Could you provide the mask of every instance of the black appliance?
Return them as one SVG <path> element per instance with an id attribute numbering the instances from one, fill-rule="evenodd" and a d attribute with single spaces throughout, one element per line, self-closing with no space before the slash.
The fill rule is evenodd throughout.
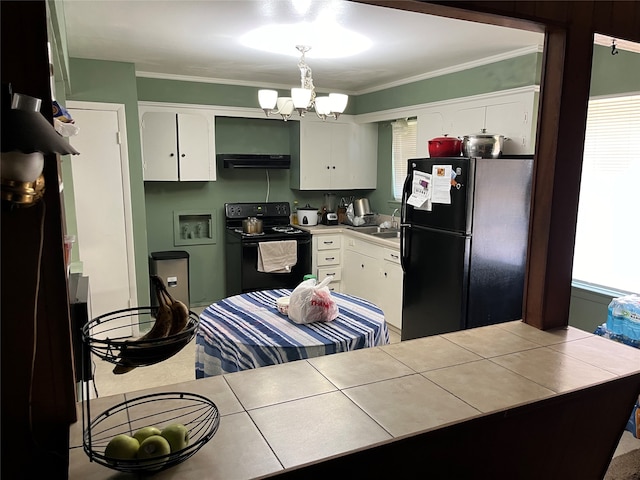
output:
<path id="1" fill-rule="evenodd" d="M 403 190 L 401 220 L 401 262 L 404 272 L 402 329 L 401 338 L 405 340 L 509 321 L 522 318 L 522 309 L 530 210 L 530 203 L 533 157 L 529 155 L 495 159 L 461 157 L 410 159 Z M 430 202 L 417 207 L 407 202 L 414 190 L 414 176 L 419 181 L 425 177 L 414 172 L 422 172 L 432 175 L 431 189 L 434 194 L 437 186 L 432 182 L 436 174 L 449 173 L 449 194 L 444 190 L 444 203 Z M 438 200 L 442 201 L 442 188 Z M 414 203 L 421 204 L 421 198 Z"/>
<path id="2" fill-rule="evenodd" d="M 89 347 L 82 341 L 82 330 L 86 323 L 92 320 L 90 300 L 89 277 L 76 273 L 69 275 L 68 283 L 70 304 L 70 316 L 75 368 L 75 376 L 76 382 L 89 381 L 93 379 L 92 365 Z"/>
<path id="3" fill-rule="evenodd" d="M 336 212 L 332 212 L 326 211 L 322 213 L 321 222 L 321 224 L 326 225 L 338 225 L 338 216 Z"/>
<path id="4" fill-rule="evenodd" d="M 268 202 L 266 203 L 225 203 L 226 249 L 226 294 L 229 296 L 256 290 L 283 288 L 295 288 L 312 269 L 311 233 L 290 225 L 291 210 L 288 202 Z M 258 246 L 260 242 L 281 241 L 284 240 L 297 240 L 297 263 L 289 273 L 267 273 L 258 271 Z M 262 221 L 262 233 L 254 234 L 243 233 L 242 221 L 250 217 L 256 217 Z"/>
<path id="5" fill-rule="evenodd" d="M 216 154 L 218 164 L 223 164 L 223 168 L 264 169 L 290 169 L 291 156 L 287 154 Z"/>

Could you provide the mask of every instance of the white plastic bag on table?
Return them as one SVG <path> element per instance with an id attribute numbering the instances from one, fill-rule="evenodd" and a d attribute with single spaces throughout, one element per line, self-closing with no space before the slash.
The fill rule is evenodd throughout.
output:
<path id="1" fill-rule="evenodd" d="M 288 311 L 289 318 L 296 323 L 311 323 L 319 321 L 326 322 L 334 320 L 338 315 L 338 307 L 327 286 L 333 279 L 333 276 L 328 276 L 320 283 L 316 285 L 316 279 L 309 279 L 302 282 L 295 288 L 290 297 L 290 301 Z"/>

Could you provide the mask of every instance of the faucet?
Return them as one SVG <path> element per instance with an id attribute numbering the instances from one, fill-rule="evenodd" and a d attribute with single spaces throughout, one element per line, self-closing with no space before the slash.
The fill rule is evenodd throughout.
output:
<path id="1" fill-rule="evenodd" d="M 397 207 L 393 212 L 391 218 L 391 227 L 395 229 L 398 228 L 398 225 L 395 219 L 395 215 L 399 212 L 399 209 Z"/>

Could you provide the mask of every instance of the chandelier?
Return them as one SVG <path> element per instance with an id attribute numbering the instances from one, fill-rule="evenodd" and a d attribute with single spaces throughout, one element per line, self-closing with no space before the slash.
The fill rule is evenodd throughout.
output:
<path id="1" fill-rule="evenodd" d="M 262 89 L 258 91 L 258 98 L 260 106 L 267 116 L 280 114 L 285 122 L 289 119 L 295 109 L 301 117 L 313 108 L 318 117 L 324 120 L 328 117 L 335 119 L 345 110 L 348 100 L 348 95 L 336 93 L 331 93 L 327 96 L 316 96 L 315 88 L 313 82 L 311 69 L 305 61 L 305 55 L 311 47 L 297 44 L 297 49 L 301 55 L 298 65 L 301 78 L 301 88 L 291 88 L 291 97 L 278 97 L 277 90 Z"/>

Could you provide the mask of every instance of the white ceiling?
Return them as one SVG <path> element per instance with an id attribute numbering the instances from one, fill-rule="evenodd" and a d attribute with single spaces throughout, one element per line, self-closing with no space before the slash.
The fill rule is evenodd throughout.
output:
<path id="1" fill-rule="evenodd" d="M 196 77 L 218 82 L 260 86 L 289 87 L 299 85 L 298 54 L 295 45 L 310 41 L 292 37 L 290 55 L 268 53 L 243 46 L 238 38 L 252 29 L 268 24 L 285 24 L 331 17 L 336 24 L 368 37 L 373 44 L 370 49 L 355 56 L 329 59 L 314 57 L 314 44 L 307 56 L 307 62 L 312 69 L 315 86 L 320 91 L 336 90 L 346 93 L 363 93 L 399 83 L 408 78 L 419 79 L 462 65 L 470 66 L 540 49 L 544 38 L 542 34 L 339 0 L 63 0 L 69 56 L 73 57 L 99 59 L 134 63 L 138 74 L 174 77 Z M 325 26 L 323 39 L 334 38 L 337 29 Z M 301 6 L 306 6 L 306 13 L 300 13 Z"/>

